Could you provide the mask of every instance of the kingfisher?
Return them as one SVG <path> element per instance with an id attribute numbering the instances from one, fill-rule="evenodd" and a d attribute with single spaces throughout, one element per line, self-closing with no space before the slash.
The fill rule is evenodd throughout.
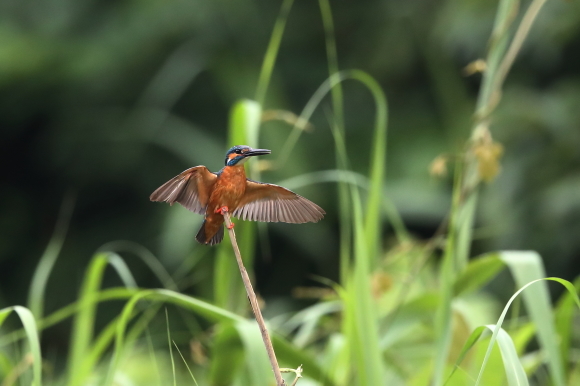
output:
<path id="1" fill-rule="evenodd" d="M 270 154 L 269 149 L 254 149 L 242 144 L 229 149 L 226 154 L 224 167 L 217 173 L 211 172 L 203 165 L 189 168 L 165 183 L 153 192 L 150 197 L 151 201 L 166 202 L 172 205 L 177 202 L 192 212 L 204 215 L 204 221 L 196 237 L 197 242 L 208 245 L 215 245 L 221 242 L 224 236 L 224 212 L 229 212 L 236 218 L 252 221 L 296 223 L 317 222 L 324 217 L 325 211 L 315 203 L 281 186 L 251 180 L 246 177 L 244 164 L 251 157 Z"/>

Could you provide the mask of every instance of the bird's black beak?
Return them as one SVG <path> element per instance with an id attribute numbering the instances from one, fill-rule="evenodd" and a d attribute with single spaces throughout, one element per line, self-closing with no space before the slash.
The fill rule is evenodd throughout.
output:
<path id="1" fill-rule="evenodd" d="M 251 149 L 243 154 L 247 157 L 263 155 L 266 155 L 271 153 L 271 150 L 265 149 Z"/>

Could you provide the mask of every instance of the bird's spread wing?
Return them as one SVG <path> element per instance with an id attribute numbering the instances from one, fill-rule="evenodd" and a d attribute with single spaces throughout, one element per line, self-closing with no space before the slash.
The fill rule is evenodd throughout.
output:
<path id="1" fill-rule="evenodd" d="M 233 216 L 245 220 L 267 222 L 277 222 L 296 223 L 317 222 L 322 219 L 325 212 L 322 208 L 309 200 L 289 190 L 277 185 L 256 182 L 251 180 L 247 180 L 246 189 L 245 193 L 237 209 L 233 211 Z"/>
<path id="2" fill-rule="evenodd" d="M 170 180 L 154 191 L 150 197 L 150 201 L 165 201 L 172 205 L 177 202 L 193 212 L 200 214 L 204 214 L 212 187 L 217 179 L 217 175 L 211 172 L 204 166 L 198 166 L 186 170 Z"/>

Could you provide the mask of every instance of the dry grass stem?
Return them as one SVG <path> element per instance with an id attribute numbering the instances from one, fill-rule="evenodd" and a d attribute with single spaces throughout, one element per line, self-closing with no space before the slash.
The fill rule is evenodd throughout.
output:
<path id="1" fill-rule="evenodd" d="M 244 265 L 236 239 L 229 212 L 225 211 L 222 211 L 227 229 L 229 233 L 231 241 L 242 278 L 252 309 L 259 327 L 266 350 L 276 379 L 277 386 L 284 386 L 286 385 L 282 377 L 281 373 L 275 354 L 271 340 L 264 320 L 262 316 L 257 297 L 253 289 L 251 282 Z"/>

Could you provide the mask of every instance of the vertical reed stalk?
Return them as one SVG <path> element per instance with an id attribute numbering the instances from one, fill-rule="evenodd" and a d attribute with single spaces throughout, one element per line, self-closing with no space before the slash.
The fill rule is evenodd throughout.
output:
<path id="1" fill-rule="evenodd" d="M 276 379 L 277 386 L 285 386 L 272 344 L 266 325 L 261 313 L 258 302 L 249 277 L 244 265 L 236 239 L 229 212 L 222 210 L 226 226 L 228 230 L 233 248 L 245 288 L 254 314 L 259 327 L 268 356 Z"/>

